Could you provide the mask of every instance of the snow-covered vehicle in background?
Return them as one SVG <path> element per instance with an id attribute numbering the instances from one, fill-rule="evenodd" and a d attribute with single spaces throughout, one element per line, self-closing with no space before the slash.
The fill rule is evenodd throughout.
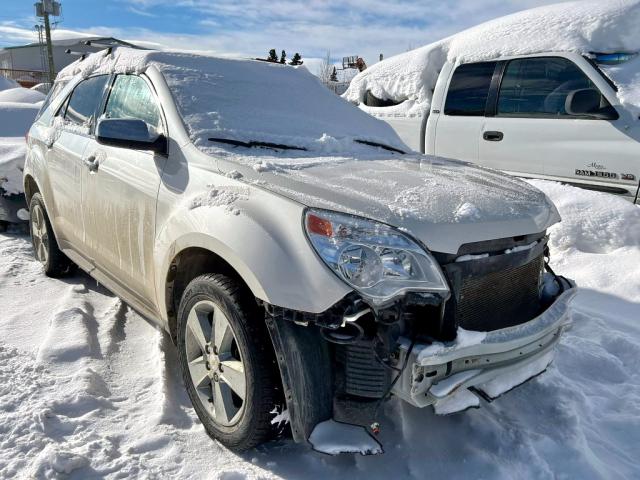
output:
<path id="1" fill-rule="evenodd" d="M 24 138 L 35 118 L 45 97 L 42 93 L 21 87 L 15 82 L 0 75 L 0 231 L 4 230 L 8 224 L 25 222 L 26 206 L 22 189 L 22 169 L 26 150 Z"/>
<path id="2" fill-rule="evenodd" d="M 343 450 L 377 452 L 380 446 L 359 426 L 374 426 L 381 402 L 393 394 L 418 407 L 433 406 L 441 415 L 480 405 L 478 395 L 491 399 L 547 369 L 568 319 L 568 304 L 576 288 L 547 268 L 547 229 L 560 220 L 557 210 L 542 192 L 515 178 L 465 163 L 410 153 L 391 128 L 328 91 L 303 67 L 119 48 L 94 54 L 63 69 L 46 106 L 29 132 L 24 178 L 35 255 L 50 276 L 64 275 L 76 263 L 147 318 L 167 330 L 177 344 L 180 367 L 192 403 L 208 434 L 230 447 L 243 450 L 266 440 L 274 432 L 274 418 L 289 418 L 294 439 L 332 453 L 336 439 Z"/>
<path id="3" fill-rule="evenodd" d="M 537 8 L 488 22 L 443 40 L 381 62 L 357 76 L 344 96 L 369 113 L 389 123 L 411 148 L 429 154 L 469 161 L 524 177 L 550 179 L 623 196 L 637 202 L 640 185 L 640 45 L 640 2 L 634 1 L 575 2 Z"/>

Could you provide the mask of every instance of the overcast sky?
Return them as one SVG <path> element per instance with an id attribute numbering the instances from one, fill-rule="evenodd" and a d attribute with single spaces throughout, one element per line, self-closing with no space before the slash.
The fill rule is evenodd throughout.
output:
<path id="1" fill-rule="evenodd" d="M 110 36 L 135 42 L 149 42 L 164 47 L 206 51 L 213 54 L 246 57 L 265 56 L 269 48 L 285 49 L 290 57 L 299 51 L 312 71 L 317 67 L 318 59 L 330 49 L 332 58 L 337 61 L 343 56 L 360 55 L 369 63 L 376 61 L 381 52 L 387 57 L 423 45 L 484 21 L 531 7 L 557 2 L 557 0 L 423 0 L 419 1 L 367 0 L 308 0 L 304 1 L 282 0 L 61 0 L 63 13 L 56 27 L 55 37 L 73 37 L 81 33 Z M 0 19 L 0 47 L 35 42 L 34 26 L 37 22 L 32 0 L 1 0 Z"/>

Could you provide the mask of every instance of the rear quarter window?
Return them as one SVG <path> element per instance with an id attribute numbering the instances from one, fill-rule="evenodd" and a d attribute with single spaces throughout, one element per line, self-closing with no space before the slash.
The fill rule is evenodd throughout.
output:
<path id="1" fill-rule="evenodd" d="M 36 117 L 36 121 L 49 125 L 53 116 L 53 110 L 52 105 L 56 99 L 58 99 L 60 95 L 68 83 L 68 81 L 59 81 L 54 83 L 53 87 L 51 88 L 44 101 Z"/>
<path id="2" fill-rule="evenodd" d="M 485 113 L 485 109 L 496 62 L 481 62 L 461 65 L 456 69 L 453 75 L 448 88 L 444 111 L 445 115 L 460 116 L 483 116 Z"/>

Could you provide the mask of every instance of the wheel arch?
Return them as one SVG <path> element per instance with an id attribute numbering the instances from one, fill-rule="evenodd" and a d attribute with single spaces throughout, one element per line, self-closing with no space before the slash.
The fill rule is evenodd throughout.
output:
<path id="1" fill-rule="evenodd" d="M 35 193 L 40 192 L 40 188 L 32 175 L 26 174 L 24 180 L 24 188 L 25 198 L 27 206 L 29 206 L 32 198 Z"/>
<path id="2" fill-rule="evenodd" d="M 246 292 L 251 294 L 256 299 L 265 298 L 265 294 L 262 288 L 250 271 L 236 261 L 232 263 L 218 251 L 209 245 L 194 244 L 183 248 L 173 255 L 165 270 L 163 294 L 163 306 L 165 310 L 169 331 L 173 339 L 176 339 L 177 314 L 180 301 L 183 293 L 190 281 L 200 275 L 207 273 L 217 273 L 226 275 L 236 281 Z"/>

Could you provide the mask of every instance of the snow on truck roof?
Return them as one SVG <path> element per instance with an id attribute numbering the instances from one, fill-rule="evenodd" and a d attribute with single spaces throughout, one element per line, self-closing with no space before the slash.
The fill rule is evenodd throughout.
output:
<path id="1" fill-rule="evenodd" d="M 408 149 L 392 129 L 386 124 L 369 116 L 324 87 L 305 67 L 296 67 L 253 60 L 226 59 L 180 52 L 144 51 L 119 47 L 110 52 L 98 52 L 68 66 L 59 73 L 58 79 L 64 80 L 78 75 L 84 77 L 101 73 L 141 73 L 151 66 L 158 68 L 165 78 L 193 142 L 200 149 L 207 150 L 213 145 L 209 138 L 221 138 L 245 142 L 249 141 L 266 142 L 303 148 L 316 153 L 343 153 L 358 147 L 354 139 L 380 143 L 403 150 Z"/>
<path id="2" fill-rule="evenodd" d="M 441 69 L 445 62 L 466 63 L 503 57 L 548 52 L 575 52 L 583 54 L 594 52 L 640 52 L 640 0 L 596 0 L 563 3 L 535 8 L 492 20 L 420 48 L 392 57 L 372 66 L 355 77 L 343 97 L 355 103 L 361 103 L 368 89 L 377 98 L 405 103 L 393 109 L 398 112 L 417 113 L 424 111 L 430 104 L 432 93 Z M 620 103 L 636 112 L 640 112 L 640 55 L 622 64 L 602 68 L 617 86 Z"/>

